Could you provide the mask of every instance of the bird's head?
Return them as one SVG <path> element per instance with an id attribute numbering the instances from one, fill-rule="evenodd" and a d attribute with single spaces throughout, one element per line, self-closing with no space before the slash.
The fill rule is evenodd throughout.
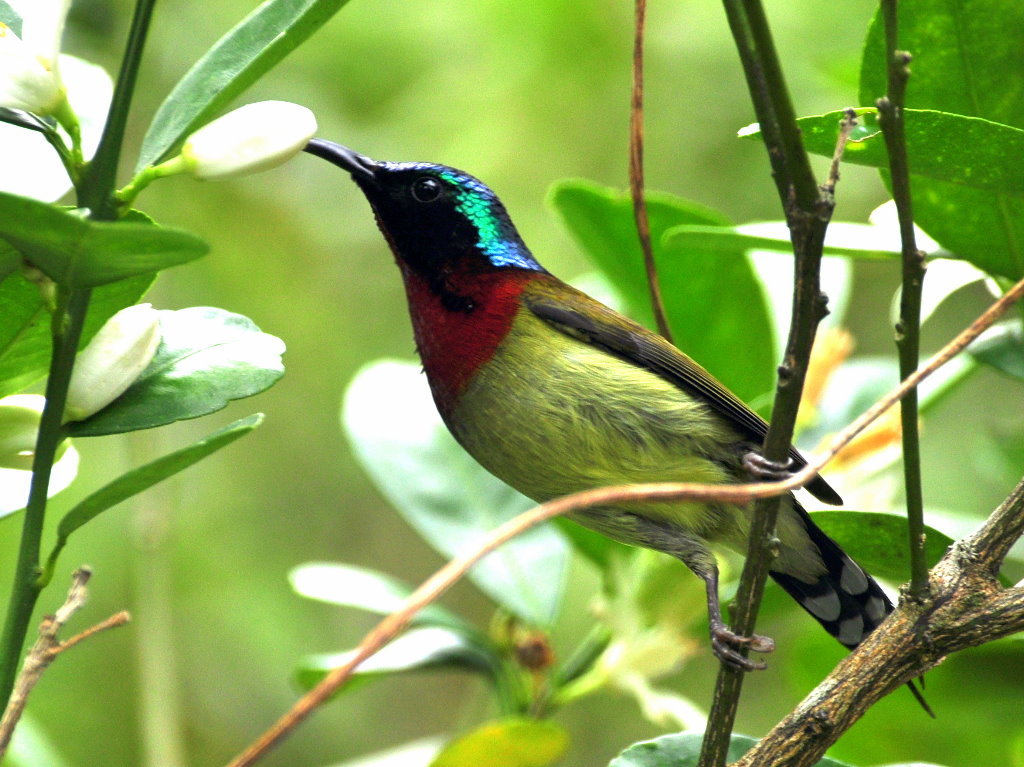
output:
<path id="1" fill-rule="evenodd" d="M 448 166 L 425 163 L 378 162 L 338 144 L 320 139 L 312 139 L 305 150 L 347 171 L 363 192 L 374 211 L 379 226 L 399 260 L 422 275 L 432 279 L 455 270 L 481 271 L 507 268 L 543 271 L 523 242 L 500 200 L 491 189 L 473 176 Z"/>

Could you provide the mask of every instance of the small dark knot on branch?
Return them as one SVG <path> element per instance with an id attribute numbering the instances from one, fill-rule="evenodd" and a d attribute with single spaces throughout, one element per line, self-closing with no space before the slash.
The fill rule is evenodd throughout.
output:
<path id="1" fill-rule="evenodd" d="M 819 292 L 816 298 L 816 302 L 815 309 L 818 323 L 830 314 L 829 305 L 829 296 L 824 292 Z"/>
<path id="2" fill-rule="evenodd" d="M 807 719 L 806 718 L 804 729 L 807 734 L 816 737 L 820 737 L 828 733 L 834 729 L 835 724 L 831 716 L 828 712 L 819 708 L 812 711 Z"/>

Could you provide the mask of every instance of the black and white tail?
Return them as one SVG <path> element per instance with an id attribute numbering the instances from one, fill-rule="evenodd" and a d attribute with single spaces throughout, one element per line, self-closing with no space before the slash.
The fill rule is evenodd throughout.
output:
<path id="1" fill-rule="evenodd" d="M 799 515 L 812 542 L 818 549 L 827 570 L 816 582 L 807 583 L 785 573 L 770 571 L 771 577 L 834 637 L 850 650 L 855 649 L 893 611 L 894 606 L 877 582 L 816 525 L 804 509 L 794 502 L 794 507 Z M 907 683 L 912 693 L 927 713 L 934 718 L 934 714 L 912 680 Z"/>
<path id="2" fill-rule="evenodd" d="M 876 581 L 855 562 L 830 538 L 813 523 L 806 511 L 794 504 L 812 542 L 818 549 L 827 571 L 817 582 L 807 583 L 785 573 L 771 571 L 770 575 L 809 613 L 833 636 L 847 648 L 853 649 L 893 611 L 893 605 Z"/>

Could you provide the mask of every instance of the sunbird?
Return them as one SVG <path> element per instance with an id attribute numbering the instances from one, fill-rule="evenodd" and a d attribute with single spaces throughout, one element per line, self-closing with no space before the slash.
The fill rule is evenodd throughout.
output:
<path id="1" fill-rule="evenodd" d="M 305 150 L 347 171 L 366 197 L 403 277 L 416 345 L 437 409 L 457 442 L 487 470 L 537 503 L 586 489 L 630 483 L 671 482 L 734 483 L 750 481 L 749 464 L 766 435 L 767 423 L 691 358 L 658 335 L 553 276 L 538 263 L 516 229 L 497 194 L 473 176 L 442 164 L 378 162 L 331 141 L 312 139 Z M 711 543 L 745 553 L 753 513 L 752 504 L 684 501 L 621 503 L 572 513 L 571 520 L 618 541 L 657 550 L 678 558 L 705 583 L 712 649 L 720 660 L 746 670 L 765 667 L 738 652 L 743 645 L 764 652 L 773 645 L 766 637 L 739 637 L 723 622 L 718 593 L 718 570 Z M 791 494 L 785 497 L 777 524 L 778 552 L 769 574 L 841 644 L 854 649 L 894 608 L 876 581 L 821 530 Z M 818 475 L 805 487 L 822 502 L 839 506 L 842 498 Z M 805 458 L 791 447 L 790 469 L 806 466 Z"/>

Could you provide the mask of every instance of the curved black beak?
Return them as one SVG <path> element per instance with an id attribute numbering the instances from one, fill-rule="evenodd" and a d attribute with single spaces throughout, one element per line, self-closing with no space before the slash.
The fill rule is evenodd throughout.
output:
<path id="1" fill-rule="evenodd" d="M 364 180 L 373 181 L 375 177 L 375 172 L 378 167 L 377 162 L 346 147 L 333 142 L 313 137 L 307 144 L 304 151 L 321 158 L 347 171 L 352 175 L 354 180 Z"/>

